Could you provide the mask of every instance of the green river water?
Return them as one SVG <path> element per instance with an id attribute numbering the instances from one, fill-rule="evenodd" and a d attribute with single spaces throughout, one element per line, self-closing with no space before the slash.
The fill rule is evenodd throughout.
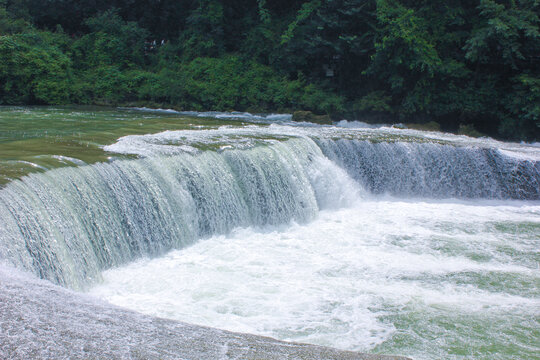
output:
<path id="1" fill-rule="evenodd" d="M 540 259 L 539 146 L 457 136 L 345 122 L 330 126 L 291 123 L 288 117 L 251 117 L 247 114 L 191 114 L 96 107 L 0 107 L 0 262 L 142 313 L 218 328 L 363 352 L 406 355 L 418 359 L 540 359 Z M 16 331 L 20 319 L 1 318 L 0 323 L 13 339 L 39 347 L 41 342 Z M 64 326 L 81 329 L 80 318 L 67 319 Z M 111 337 L 112 348 L 124 340 Z M 91 339 L 96 329 L 82 331 Z M 65 302 L 77 308 L 77 300 Z"/>

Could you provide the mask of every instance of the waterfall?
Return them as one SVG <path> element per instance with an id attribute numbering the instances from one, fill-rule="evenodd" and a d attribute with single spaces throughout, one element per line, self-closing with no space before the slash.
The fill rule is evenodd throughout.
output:
<path id="1" fill-rule="evenodd" d="M 143 256 L 156 256 L 174 248 L 181 248 L 198 239 L 218 233 L 225 233 L 235 227 L 276 225 L 292 221 L 306 222 L 314 218 L 320 207 L 337 206 L 351 198 L 350 189 L 355 186 L 343 171 L 325 159 L 317 146 L 307 139 L 293 139 L 268 146 L 260 146 L 247 150 L 228 150 L 220 153 L 209 151 L 196 155 L 185 154 L 132 160 L 120 160 L 75 168 L 71 167 L 57 169 L 41 174 L 33 174 L 20 181 L 14 181 L 0 191 L 0 258 L 16 266 L 35 272 L 38 276 L 71 288 L 84 288 L 85 284 L 99 278 L 101 271 Z"/>
<path id="2" fill-rule="evenodd" d="M 317 142 L 326 156 L 341 166 L 355 179 L 371 192 L 377 194 L 385 193 L 397 196 L 440 198 L 478 198 L 540 200 L 540 161 L 513 158 L 505 155 L 497 149 L 466 146 L 457 146 L 434 143 L 406 142 L 374 142 L 359 140 L 341 139 L 337 140 L 317 139 Z"/>
<path id="3" fill-rule="evenodd" d="M 350 139 L 335 139 L 313 136 L 299 136 L 243 149 L 162 155 L 75 167 L 60 168 L 14 181 L 0 190 L 0 259 L 64 286 L 80 289 L 99 278 L 102 270 L 145 256 L 157 256 L 215 234 L 225 234 L 236 227 L 262 227 L 295 222 L 304 223 L 313 219 L 320 209 L 347 205 L 361 197 L 363 188 L 374 194 L 388 193 L 395 196 L 445 198 L 540 199 L 540 166 L 537 161 L 513 158 L 495 149 L 447 145 L 434 143 L 392 142 L 374 142 Z"/>

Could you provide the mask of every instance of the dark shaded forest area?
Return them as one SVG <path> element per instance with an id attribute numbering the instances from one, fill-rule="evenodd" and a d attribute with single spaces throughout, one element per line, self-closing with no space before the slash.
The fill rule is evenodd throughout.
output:
<path id="1" fill-rule="evenodd" d="M 233 110 L 254 112 L 308 110 L 338 118 L 357 119 L 374 122 L 399 122 L 425 124 L 435 121 L 445 130 L 469 129 L 500 138 L 518 140 L 538 140 L 540 127 L 540 1 L 534 0 L 254 0 L 0 0 L 0 104 L 92 104 L 164 106 L 187 110 Z"/>

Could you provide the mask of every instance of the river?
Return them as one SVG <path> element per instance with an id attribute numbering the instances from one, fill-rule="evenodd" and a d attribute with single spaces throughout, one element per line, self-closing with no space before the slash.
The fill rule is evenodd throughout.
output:
<path id="1" fill-rule="evenodd" d="M 501 359 L 534 358 L 539 350 L 540 311 L 539 237 L 540 233 L 540 150 L 538 146 L 342 121 L 332 126 L 290 122 L 290 115 L 254 115 L 243 113 L 187 113 L 142 109 L 12 107 L 0 109 L 0 179 L 0 260 L 7 269 L 16 268 L 56 284 L 143 314 L 221 329 L 374 354 L 399 354 L 418 359 Z M 15 327 L 16 319 L 3 318 L 4 328 Z"/>

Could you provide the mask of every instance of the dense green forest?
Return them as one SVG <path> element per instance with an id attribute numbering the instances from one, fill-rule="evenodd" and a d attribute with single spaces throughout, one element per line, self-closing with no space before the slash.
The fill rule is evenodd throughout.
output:
<path id="1" fill-rule="evenodd" d="M 540 127 L 540 0 L 278 0 L 0 0 L 0 104 L 91 104 L 167 106 L 187 110 L 285 111 L 308 110 L 338 118 L 360 119 L 373 122 L 438 123 L 445 130 L 473 129 L 500 138 L 520 140 L 538 140 Z"/>

